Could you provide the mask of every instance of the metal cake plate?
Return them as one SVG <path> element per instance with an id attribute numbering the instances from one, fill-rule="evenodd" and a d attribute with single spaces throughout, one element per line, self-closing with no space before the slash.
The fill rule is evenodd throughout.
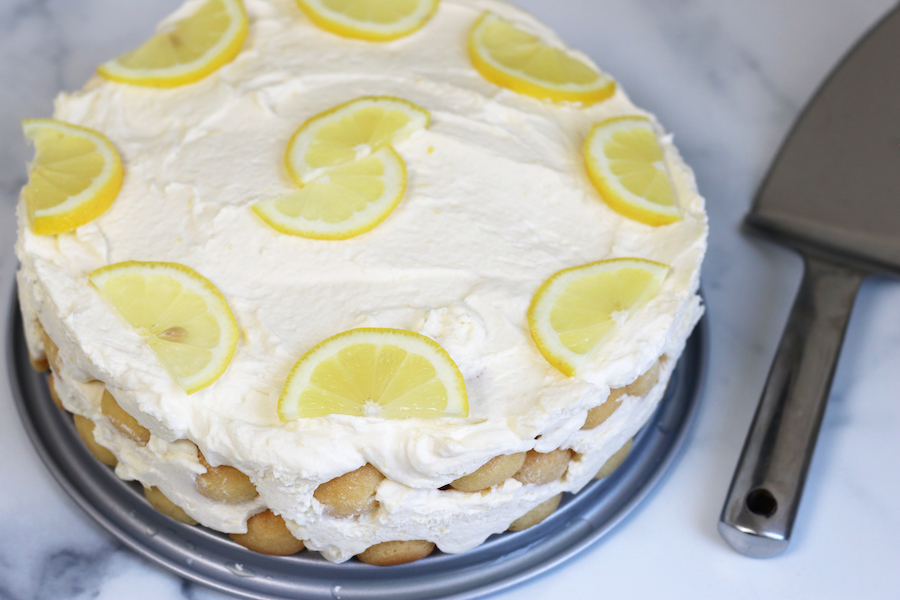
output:
<path id="1" fill-rule="evenodd" d="M 7 320 L 6 349 L 13 397 L 25 427 L 39 455 L 59 484 L 95 521 L 134 551 L 187 579 L 239 597 L 272 600 L 420 600 L 436 598 L 471 599 L 505 589 L 550 570 L 596 542 L 623 520 L 657 485 L 678 456 L 700 401 L 707 360 L 707 326 L 705 317 L 689 339 L 661 405 L 636 437 L 630 457 L 611 477 L 591 483 L 576 495 L 565 494 L 559 509 L 542 523 L 522 532 L 497 534 L 470 552 L 454 555 L 437 552 L 412 564 L 387 568 L 370 566 L 354 560 L 340 565 L 329 563 L 314 552 L 303 552 L 286 558 L 256 554 L 232 542 L 227 536 L 202 527 L 182 525 L 154 510 L 145 499 L 140 484 L 121 480 L 89 453 L 75 431 L 71 416 L 57 408 L 50 399 L 46 374 L 34 373 L 29 360 L 18 303 L 14 291 Z"/>

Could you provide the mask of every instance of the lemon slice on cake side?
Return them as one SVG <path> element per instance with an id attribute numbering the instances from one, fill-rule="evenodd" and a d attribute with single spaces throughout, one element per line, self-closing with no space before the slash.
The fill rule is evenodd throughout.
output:
<path id="1" fill-rule="evenodd" d="M 600 261 L 562 270 L 550 277 L 537 291 L 528 310 L 528 322 L 533 339 L 545 359 L 567 376 L 575 376 L 580 365 L 607 340 L 617 326 L 622 325 L 634 312 L 657 294 L 669 271 L 668 265 L 637 258 L 621 258 Z"/>
<path id="2" fill-rule="evenodd" d="M 248 20 L 241 0 L 207 0 L 193 13 L 177 21 L 165 23 L 159 32 L 134 50 L 120 56 L 98 67 L 98 73 L 106 79 L 130 84 L 159 87 L 175 87 L 195 82 L 214 72 L 235 58 L 240 51 L 248 32 Z"/>
<path id="3" fill-rule="evenodd" d="M 669 177 L 662 149 L 650 120 L 640 116 L 613 117 L 593 126 L 585 141 L 584 152 L 587 171 L 592 182 L 608 205 L 620 214 L 649 225 L 657 226 L 679 221 L 681 215 Z"/>
<path id="4" fill-rule="evenodd" d="M 94 130 L 52 119 L 27 119 L 22 122 L 25 137 L 35 145 L 36 154 L 29 170 L 29 182 L 22 190 L 31 229 L 38 235 L 58 234 L 73 230 L 93 220 L 107 210 L 119 193 L 123 178 L 123 169 L 119 154 L 108 138 Z"/>
<path id="5" fill-rule="evenodd" d="M 285 157 L 286 170 L 301 188 L 293 193 L 259 202 L 251 207 L 266 223 L 280 232 L 307 238 L 334 240 L 346 239 L 370 230 L 383 221 L 397 206 L 405 195 L 407 178 L 406 165 L 392 146 L 430 124 L 430 113 L 412 103 L 395 97 L 364 97 L 341 105 L 311 118 L 296 131 L 289 142 Z"/>
<path id="6" fill-rule="evenodd" d="M 592 104 L 609 98 L 615 91 L 616 85 L 613 79 L 563 49 L 547 44 L 537 36 L 490 12 L 485 12 L 470 29 L 468 40 L 468 51 L 473 65 L 483 77 L 495 84 L 532 97 L 556 101 L 566 101 Z"/>
<path id="7" fill-rule="evenodd" d="M 224 373 L 235 351 L 239 336 L 235 317 L 223 295 L 210 281 L 189 267 L 177 263 L 128 261 L 99 268 L 89 274 L 89 278 L 103 296 L 115 309 L 148 343 L 166 369 L 183 389 L 190 394 L 209 386 Z"/>
<path id="8" fill-rule="evenodd" d="M 282 421 L 339 414 L 367 417 L 394 418 L 425 417 L 468 417 L 468 407 L 465 383 L 459 369 L 446 351 L 434 341 L 418 333 L 398 329 L 362 328 L 340 333 L 325 340 L 310 350 L 295 364 L 288 377 L 278 402 L 277 412 Z"/>
<path id="9" fill-rule="evenodd" d="M 421 28 L 433 15 L 438 6 L 439 0 L 296 0 L 298 5 L 303 11 L 318 27 L 335 34 L 347 37 L 372 41 L 387 41 L 407 36 Z"/>

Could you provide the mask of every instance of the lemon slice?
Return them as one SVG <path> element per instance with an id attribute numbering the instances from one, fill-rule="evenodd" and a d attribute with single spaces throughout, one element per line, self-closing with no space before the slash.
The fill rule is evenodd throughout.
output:
<path id="1" fill-rule="evenodd" d="M 474 67 L 488 80 L 495 84 L 529 96 L 556 101 L 567 101 L 591 104 L 604 100 L 614 93 L 616 85 L 614 80 L 562 49 L 547 44 L 538 37 L 517 27 L 513 23 L 487 11 L 475 22 L 470 31 L 468 41 L 469 54 Z"/>
<path id="2" fill-rule="evenodd" d="M 262 201 L 251 207 L 266 223 L 281 232 L 314 239 L 346 239 L 370 230 L 383 221 L 396 207 L 404 196 L 407 180 L 405 163 L 393 149 L 393 144 L 428 126 L 431 114 L 406 100 L 390 97 L 364 97 L 341 105 L 308 120 L 291 138 L 285 155 L 286 169 L 301 189 L 287 195 Z"/>
<path id="3" fill-rule="evenodd" d="M 638 116 L 614 117 L 593 126 L 585 141 L 584 152 L 588 175 L 607 204 L 616 211 L 630 218 L 649 225 L 662 225 L 680 220 L 681 216 L 669 178 L 662 151 L 651 123 L 648 119 Z"/>
<path id="4" fill-rule="evenodd" d="M 430 123 L 430 113 L 413 103 L 400 98 L 385 96 L 360 97 L 333 108 L 309 119 L 293 135 L 288 145 L 285 158 L 286 167 L 292 178 L 301 185 L 322 174 L 328 169 L 364 158 L 383 148 L 391 147 L 416 131 L 428 127 Z"/>
<path id="5" fill-rule="evenodd" d="M 307 352 L 295 365 L 289 375 L 279 399 L 277 411 L 282 422 L 304 417 L 319 417 L 334 414 L 388 418 L 429 417 L 467 417 L 468 409 L 465 383 L 459 369 L 444 349 L 431 339 L 413 332 L 394 329 L 363 328 L 352 330 L 330 337 Z"/>
<path id="6" fill-rule="evenodd" d="M 632 313 L 656 295 L 669 270 L 668 265 L 636 258 L 623 258 L 600 261 L 559 271 L 548 279 L 535 294 L 528 311 L 528 322 L 534 340 L 543 356 L 554 366 L 568 376 L 576 375 L 581 364 L 608 339 L 615 327 L 623 324 Z"/>
<path id="7" fill-rule="evenodd" d="M 191 394 L 212 384 L 224 373 L 234 353 L 238 340 L 238 330 L 235 318 L 224 297 L 210 281 L 190 268 L 177 263 L 128 261 L 99 268 L 88 275 L 91 281 L 122 317 L 144 337 L 165 368 L 187 393 Z"/>
<path id="8" fill-rule="evenodd" d="M 251 208 L 269 225 L 282 233 L 316 239 L 346 239 L 372 229 L 386 218 L 402 200 L 406 187 L 406 169 L 402 159 L 390 148 L 386 148 L 367 158 L 336 167 L 291 194 L 258 203 Z"/>
<path id="9" fill-rule="evenodd" d="M 120 56 L 98 67 L 99 74 L 110 80 L 144 86 L 175 87 L 195 82 L 214 72 L 235 58 L 241 49 L 248 32 L 248 20 L 241 0 L 207 0 L 194 13 L 179 20 L 166 24 L 163 29 L 136 49 Z"/>
<path id="10" fill-rule="evenodd" d="M 431 17 L 437 9 L 438 0 L 297 0 L 297 4 L 316 25 L 328 31 L 342 36 L 373 41 L 384 41 L 396 39 L 410 34 L 421 28 Z"/>
<path id="11" fill-rule="evenodd" d="M 36 155 L 29 171 L 29 181 L 23 191 L 29 221 L 34 233 L 41 235 L 57 234 L 70 231 L 93 220 L 107 210 L 117 196 L 122 185 L 123 173 L 122 164 L 118 153 L 112 144 L 103 134 L 90 129 L 51 119 L 25 119 L 23 123 L 24 136 L 35 145 Z"/>

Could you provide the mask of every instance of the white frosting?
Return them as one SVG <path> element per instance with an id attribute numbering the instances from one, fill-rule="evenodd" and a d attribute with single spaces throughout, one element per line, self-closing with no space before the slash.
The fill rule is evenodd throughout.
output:
<path id="1" fill-rule="evenodd" d="M 20 293 L 32 354 L 42 353 L 34 328 L 38 318 L 61 351 L 57 388 L 69 409 L 97 420 L 96 438 L 119 457 L 118 475 L 156 486 L 201 523 L 225 532 L 246 531 L 246 519 L 266 506 L 283 515 L 296 536 L 331 560 L 341 561 L 377 542 L 427 538 L 449 553 L 470 549 L 558 491 L 577 491 L 648 418 L 663 392 L 675 360 L 664 361 L 662 380 L 645 399 L 628 398 L 602 427 L 581 432 L 587 410 L 603 402 L 611 388 L 630 384 L 662 355 L 677 357 L 703 309 L 696 294 L 708 227 L 693 176 L 666 135 L 661 138 L 683 220 L 654 228 L 619 216 L 604 204 L 585 174 L 581 145 L 592 124 L 616 114 L 644 114 L 621 91 L 593 107 L 553 104 L 518 95 L 487 82 L 471 67 L 465 48 L 467 29 L 486 8 L 555 41 L 553 33 L 524 13 L 495 0 L 443 0 L 433 19 L 419 33 L 387 44 L 339 38 L 312 25 L 292 0 L 245 0 L 251 33 L 236 60 L 198 83 L 165 91 L 94 80 L 81 92 L 59 95 L 54 117 L 105 132 L 119 150 L 125 167 L 124 187 L 108 212 L 68 235 L 36 236 L 29 229 L 20 203 L 18 244 Z M 295 189 L 282 164 L 287 140 L 308 117 L 362 95 L 395 95 L 431 111 L 432 125 L 395 146 L 409 169 L 408 192 L 396 211 L 372 231 L 345 241 L 320 241 L 282 235 L 266 225 L 248 208 L 255 202 Z M 390 420 L 336 416 L 280 423 L 275 404 L 290 368 L 305 351 L 330 335 L 359 326 L 396 327 L 421 332 L 443 345 L 467 380 L 469 419 Z M 97 267 L 126 260 L 176 261 L 208 277 L 226 297 L 236 316 L 242 335 L 230 367 L 215 384 L 188 397 L 167 373 L 145 342 L 105 303 L 86 276 Z M 640 257 L 672 265 L 661 292 L 613 334 L 581 379 L 568 378 L 546 362 L 531 339 L 525 313 L 536 288 L 559 269 L 615 257 Z M 537 487 L 510 480 L 484 495 L 436 489 L 499 454 L 558 447 L 581 452 L 561 481 Z M 369 462 L 388 478 L 377 491 L 378 509 L 357 518 L 329 517 L 312 495 L 317 485 Z M 249 475 L 262 495 L 255 501 L 237 505 L 216 504 L 195 492 L 192 478 L 203 471 L 186 439 L 197 443 L 211 464 L 231 464 Z M 136 447 L 101 418 L 98 401 L 81 382 L 102 380 L 122 406 L 153 432 L 147 447 Z"/>

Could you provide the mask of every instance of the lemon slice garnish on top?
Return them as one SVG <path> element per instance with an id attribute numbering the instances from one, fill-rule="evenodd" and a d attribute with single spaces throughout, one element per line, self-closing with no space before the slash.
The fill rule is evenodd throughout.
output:
<path id="1" fill-rule="evenodd" d="M 548 279 L 539 289 L 533 298 L 528 311 L 528 323 L 534 340 L 545 359 L 568 376 L 575 376 L 580 365 L 607 340 L 617 326 L 621 325 L 639 308 L 656 295 L 669 270 L 668 265 L 637 258 L 621 258 L 600 261 L 559 271 Z"/>
<path id="2" fill-rule="evenodd" d="M 650 120 L 640 116 L 613 117 L 593 126 L 585 141 L 584 152 L 588 175 L 607 204 L 620 214 L 649 225 L 662 225 L 680 220 L 681 216 L 669 177 L 663 153 Z"/>
<path id="3" fill-rule="evenodd" d="M 342 36 L 372 41 L 387 41 L 406 36 L 420 29 L 432 16 L 437 9 L 439 0 L 297 0 L 297 4 L 316 25 L 325 30 Z"/>
<path id="4" fill-rule="evenodd" d="M 616 85 L 613 79 L 561 48 L 547 44 L 537 36 L 517 27 L 513 23 L 487 11 L 475 23 L 469 32 L 468 49 L 473 66 L 488 80 L 495 84 L 528 96 L 555 101 L 567 101 L 592 104 L 610 97 L 615 91 Z"/>
<path id="5" fill-rule="evenodd" d="M 97 69 L 100 75 L 110 80 L 144 86 L 175 87 L 195 82 L 214 72 L 237 56 L 248 33 L 248 20 L 241 0 L 207 0 L 196 11 L 182 19 L 164 24 L 159 32 L 136 49 L 103 64 Z"/>
<path id="6" fill-rule="evenodd" d="M 189 395 L 214 383 L 225 371 L 235 351 L 239 336 L 235 317 L 223 295 L 210 281 L 189 267 L 177 263 L 127 261 L 100 268 L 89 274 L 90 279 L 102 295 L 129 324 L 143 336 L 168 372 Z"/>
<path id="7" fill-rule="evenodd" d="M 251 208 L 269 225 L 282 233 L 315 239 L 347 239 L 370 230 L 387 218 L 403 198 L 406 187 L 406 172 L 403 160 L 390 148 L 386 148 L 369 157 L 332 168 L 327 174 L 312 180 L 294 193 L 257 203 Z"/>
<path id="8" fill-rule="evenodd" d="M 415 417 L 467 417 L 468 409 L 465 383 L 457 366 L 445 350 L 433 340 L 417 333 L 398 329 L 362 328 L 340 333 L 325 340 L 306 353 L 291 370 L 278 402 L 277 412 L 282 422 L 304 417 L 319 417 L 336 414 L 393 419 Z"/>
<path id="9" fill-rule="evenodd" d="M 30 224 L 35 233 L 41 235 L 57 234 L 70 231 L 93 220 L 107 210 L 119 193 L 123 178 L 123 169 L 119 154 L 108 138 L 94 130 L 51 119 L 27 119 L 22 122 L 25 137 L 35 145 L 36 154 L 29 170 L 29 182 L 22 190 Z"/>
<path id="10" fill-rule="evenodd" d="M 285 157 L 286 170 L 301 189 L 287 195 L 262 201 L 251 207 L 267 224 L 284 233 L 315 239 L 346 239 L 370 230 L 383 221 L 396 207 L 405 195 L 407 176 L 405 164 L 392 145 L 430 124 L 430 114 L 413 103 L 395 97 L 364 97 L 341 105 L 311 118 L 296 131 L 289 142 Z"/>
<path id="11" fill-rule="evenodd" d="M 430 113 L 413 103 L 403 99 L 389 96 L 360 97 L 310 118 L 296 131 L 289 142 L 285 158 L 286 167 L 291 176 L 298 184 L 303 185 L 329 168 L 356 161 L 407 138 L 414 132 L 429 127 Z"/>

